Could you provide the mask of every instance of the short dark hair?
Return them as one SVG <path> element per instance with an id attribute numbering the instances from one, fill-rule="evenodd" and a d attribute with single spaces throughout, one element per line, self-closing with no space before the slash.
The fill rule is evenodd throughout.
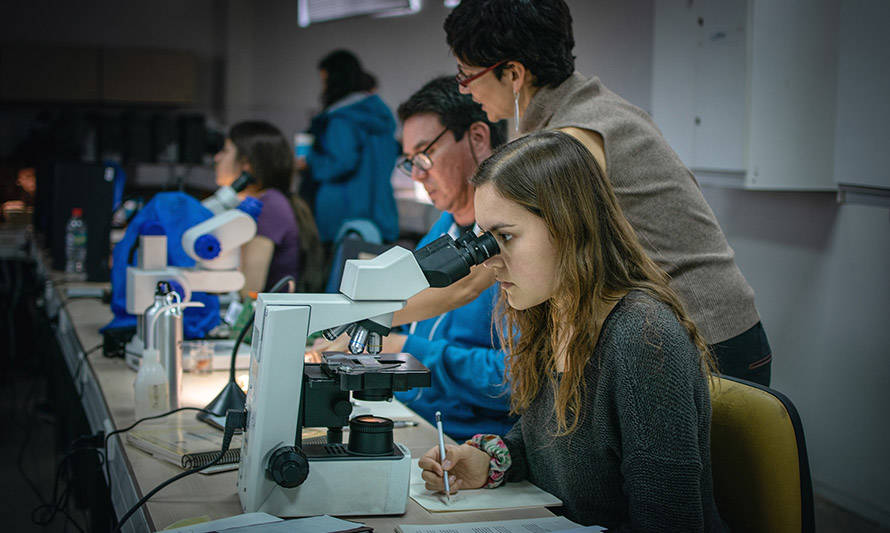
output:
<path id="1" fill-rule="evenodd" d="M 290 188 L 292 179 L 295 173 L 294 156 L 288 141 L 277 127 L 265 121 L 243 121 L 232 126 L 228 133 L 228 137 L 236 147 L 236 159 L 240 161 L 247 161 L 250 165 L 254 176 L 262 188 L 275 188 L 290 198 Z"/>
<path id="2" fill-rule="evenodd" d="M 324 70 L 327 74 L 327 80 L 322 95 L 322 103 L 326 108 L 346 96 L 354 92 L 371 90 L 376 84 L 376 79 L 371 75 L 363 70 L 360 62 L 356 55 L 347 50 L 339 49 L 331 52 L 321 59 L 318 65 L 318 70 Z"/>
<path id="3" fill-rule="evenodd" d="M 482 122 L 489 126 L 491 147 L 496 148 L 507 141 L 506 124 L 504 120 L 496 123 L 489 122 L 486 114 L 482 109 L 481 105 L 473 101 L 471 95 L 464 95 L 459 92 L 458 84 L 454 76 L 443 76 L 431 80 L 399 106 L 397 111 L 399 118 L 402 123 L 412 116 L 424 113 L 432 113 L 437 115 L 444 126 L 453 134 L 456 141 L 459 141 L 474 122 Z"/>
<path id="4" fill-rule="evenodd" d="M 572 75 L 574 68 L 572 18 L 568 7 L 563 0 L 462 0 L 446 19 L 444 25 L 448 45 L 456 57 L 469 65 L 487 67 L 504 60 L 521 62 L 535 77 L 535 85 L 555 87 Z M 499 80 L 505 66 L 500 66 L 493 71 Z"/>

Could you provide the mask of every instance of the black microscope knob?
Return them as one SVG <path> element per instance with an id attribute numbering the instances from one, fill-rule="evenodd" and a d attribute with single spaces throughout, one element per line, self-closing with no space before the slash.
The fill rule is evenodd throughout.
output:
<path id="1" fill-rule="evenodd" d="M 350 401 L 346 400 L 342 400 L 334 402 L 333 406 L 333 410 L 335 414 L 341 417 L 347 417 L 352 411 L 352 405 Z"/>
<path id="2" fill-rule="evenodd" d="M 304 453 L 298 448 L 291 446 L 284 446 L 275 450 L 270 458 L 267 471 L 271 478 L 280 486 L 287 488 L 292 488 L 297 487 L 303 483 L 307 477 L 309 472 L 309 466 L 308 461 Z"/>

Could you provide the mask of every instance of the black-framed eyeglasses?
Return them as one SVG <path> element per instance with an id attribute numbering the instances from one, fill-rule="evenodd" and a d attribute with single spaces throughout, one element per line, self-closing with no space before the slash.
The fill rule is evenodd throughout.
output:
<path id="1" fill-rule="evenodd" d="M 432 147 L 448 130 L 447 126 L 420 152 L 410 157 L 403 156 L 397 164 L 397 168 L 409 177 L 412 176 L 413 170 L 415 166 L 424 171 L 428 171 L 433 167 L 433 162 L 428 152 Z"/>

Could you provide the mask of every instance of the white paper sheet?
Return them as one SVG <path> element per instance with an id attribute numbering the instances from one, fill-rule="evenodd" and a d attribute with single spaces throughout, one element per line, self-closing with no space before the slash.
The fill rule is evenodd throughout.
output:
<path id="1" fill-rule="evenodd" d="M 579 525 L 561 516 L 540 518 L 533 518 L 505 521 L 497 521 L 431 525 L 399 525 L 395 530 L 401 533 L 517 533 L 542 532 L 556 532 L 579 527 Z"/>
<path id="2" fill-rule="evenodd" d="M 450 502 L 446 500 L 445 495 L 427 490 L 421 475 L 421 470 L 418 465 L 419 459 L 412 459 L 411 483 L 409 489 L 409 496 L 429 512 L 447 512 L 477 510 L 516 508 L 561 505 L 561 500 L 532 484 L 526 481 L 514 483 L 508 483 L 495 489 L 485 489 L 463 490 L 451 496 Z"/>

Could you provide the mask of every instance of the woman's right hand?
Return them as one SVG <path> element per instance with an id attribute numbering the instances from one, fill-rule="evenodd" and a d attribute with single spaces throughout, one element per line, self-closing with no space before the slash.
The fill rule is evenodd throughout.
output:
<path id="1" fill-rule="evenodd" d="M 419 465 L 423 471 L 422 476 L 428 490 L 444 492 L 444 483 L 443 474 L 447 471 L 449 477 L 449 487 L 452 494 L 461 489 L 477 489 L 484 486 L 489 476 L 490 457 L 486 452 L 466 444 L 460 445 L 445 445 L 446 457 L 444 464 L 440 464 L 440 454 L 438 445 L 431 449 L 420 458 Z"/>

